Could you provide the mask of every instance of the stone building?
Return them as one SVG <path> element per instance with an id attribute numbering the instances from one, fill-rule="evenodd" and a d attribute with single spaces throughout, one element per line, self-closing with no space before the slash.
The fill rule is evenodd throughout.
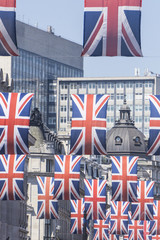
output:
<path id="1" fill-rule="evenodd" d="M 26 208 L 26 201 L 0 201 L 0 240 L 16 240 L 26 240 L 27 238 L 27 233 L 26 226 L 27 228 Z M 8 74 L 9 73 L 5 73 L 1 68 L 0 70 L 0 91 L 3 92 L 11 92 L 13 88 L 13 83 Z M 30 134 L 29 139 L 30 144 L 34 144 L 34 140 Z M 27 165 L 25 165 L 25 171 L 28 170 L 26 169 Z M 26 182 L 26 177 L 25 180 Z"/>
<path id="2" fill-rule="evenodd" d="M 54 154 L 65 154 L 62 142 L 58 139 L 55 133 L 50 131 L 42 122 L 41 114 L 37 108 L 36 108 L 31 112 L 30 131 L 31 136 L 35 138 L 35 144 L 30 147 L 30 153 L 28 162 L 27 183 L 27 194 L 28 198 L 27 203 L 27 215 L 28 225 L 27 229 L 28 233 L 28 239 L 35 240 L 50 240 L 55 239 L 56 235 L 60 240 L 82 239 L 82 236 L 72 236 L 70 233 L 70 201 L 58 201 L 59 209 L 59 220 L 53 220 L 37 219 L 37 208 L 38 190 L 36 176 L 47 176 L 54 177 Z M 81 194 L 84 194 L 83 191 L 84 186 L 81 180 L 80 186 L 81 190 Z M 84 174 L 81 172 L 81 179 L 84 178 Z"/>
<path id="3" fill-rule="evenodd" d="M 150 156 L 147 156 L 147 148 L 148 140 L 145 136 L 140 130 L 135 127 L 135 123 L 134 122 L 131 118 L 131 114 L 130 113 L 131 111 L 129 106 L 127 105 L 126 100 L 124 100 L 124 104 L 121 106 L 120 111 L 120 117 L 115 123 L 114 127 L 113 127 L 107 132 L 106 136 L 107 156 L 126 155 L 135 156 L 139 156 L 138 163 L 138 179 L 145 180 L 155 180 L 153 176 L 154 176 L 154 172 L 158 170 L 155 166 L 155 158 Z M 156 196 L 159 192 L 159 187 L 157 190 L 158 183 L 159 182 L 155 181 L 155 194 Z"/>
<path id="4" fill-rule="evenodd" d="M 115 122 L 119 117 L 119 112 L 120 108 L 123 104 L 124 99 L 124 95 L 126 95 L 127 104 L 131 110 L 131 117 L 134 122 L 136 127 L 148 138 L 149 134 L 149 118 L 150 114 L 149 95 L 154 94 L 159 94 L 160 90 L 160 78 L 157 76 L 148 74 L 144 76 L 122 77 L 84 77 L 76 78 L 78 77 L 70 78 L 58 78 L 57 85 L 57 130 L 58 136 L 66 142 L 66 151 L 70 152 L 69 151 L 70 145 L 69 147 L 70 131 L 72 115 L 72 103 L 71 94 L 106 94 L 111 95 L 108 102 L 107 113 L 107 131 L 113 127 Z"/>

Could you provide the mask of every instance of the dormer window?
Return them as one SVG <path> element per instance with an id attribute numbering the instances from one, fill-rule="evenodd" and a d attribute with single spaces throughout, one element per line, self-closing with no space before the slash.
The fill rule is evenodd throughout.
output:
<path id="1" fill-rule="evenodd" d="M 141 140 L 139 136 L 137 136 L 133 138 L 133 140 L 135 143 L 135 145 L 139 145 L 137 146 L 141 145 Z"/>
<path id="2" fill-rule="evenodd" d="M 116 136 L 115 139 L 115 145 L 121 145 L 122 143 L 122 138 L 120 136 Z"/>

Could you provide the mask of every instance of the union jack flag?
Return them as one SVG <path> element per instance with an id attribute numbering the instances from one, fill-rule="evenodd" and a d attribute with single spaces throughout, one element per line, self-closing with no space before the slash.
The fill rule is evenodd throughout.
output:
<path id="1" fill-rule="evenodd" d="M 79 155 L 83 154 L 90 155 L 106 155 L 106 116 L 107 104 L 109 97 L 108 95 L 77 95 L 73 94 L 72 97 L 72 110 L 73 108 L 72 117 L 71 140 L 71 145 L 70 154 L 75 154 Z"/>
<path id="2" fill-rule="evenodd" d="M 108 240 L 109 238 L 109 222 L 106 220 L 94 220 L 94 233 L 93 240 Z"/>
<path id="3" fill-rule="evenodd" d="M 71 206 L 71 228 L 70 232 L 73 234 L 82 234 L 83 232 L 83 228 L 84 212 L 84 199 L 80 199 L 82 200 L 70 200 Z"/>
<path id="4" fill-rule="evenodd" d="M 106 188 L 107 182 L 106 180 L 92 179 L 84 179 L 85 187 L 85 201 L 86 219 L 89 220 L 98 220 L 98 219 L 102 220 L 106 220 Z"/>
<path id="5" fill-rule="evenodd" d="M 53 200 L 54 181 L 54 178 L 50 177 L 43 177 L 37 176 L 38 188 L 38 201 L 37 218 L 40 219 L 57 219 L 59 218 L 58 213 L 58 202 L 57 200 Z"/>
<path id="6" fill-rule="evenodd" d="M 160 95 L 151 95 L 149 96 L 150 104 L 150 120 L 149 137 L 148 146 L 148 150 L 147 154 L 150 155 L 160 155 Z"/>
<path id="7" fill-rule="evenodd" d="M 0 93 L 0 154 L 27 154 L 29 153 L 28 144 L 28 134 L 30 118 L 30 112 L 31 100 L 33 96 L 33 94 L 18 93 Z"/>
<path id="8" fill-rule="evenodd" d="M 111 211 L 110 208 L 106 210 L 106 217 L 105 219 L 109 224 L 110 222 Z"/>
<path id="9" fill-rule="evenodd" d="M 0 200 L 23 200 L 25 199 L 23 187 L 24 179 L 24 167 L 26 155 L 0 155 Z"/>
<path id="10" fill-rule="evenodd" d="M 143 227 L 144 225 L 143 234 L 144 240 L 152 240 L 152 236 L 150 234 L 150 222 L 152 221 L 143 221 Z"/>
<path id="11" fill-rule="evenodd" d="M 111 201 L 111 212 L 110 229 L 110 233 L 112 234 L 123 235 L 128 234 L 128 214 L 129 202 L 117 201 Z"/>
<path id="12" fill-rule="evenodd" d="M 133 202 L 137 201 L 137 161 L 138 157 L 128 156 L 119 156 L 115 157 L 113 156 L 111 157 L 112 161 L 112 201 L 131 201 L 129 202 L 135 201 Z"/>
<path id="13" fill-rule="evenodd" d="M 160 240 L 160 235 L 154 235 L 153 237 L 152 235 L 152 240 Z"/>
<path id="14" fill-rule="evenodd" d="M 16 0 L 1 0 L 0 3 L 0 55 L 3 56 L 9 56 L 7 55 L 18 56 L 19 54 L 19 52 L 17 48 L 16 33 L 16 23 L 15 21 L 16 15 L 15 11 L 16 7 Z"/>
<path id="15" fill-rule="evenodd" d="M 67 156 L 61 155 L 55 155 L 55 171 L 54 175 L 55 183 L 54 194 L 54 198 L 58 200 L 68 200 L 72 199 L 73 200 L 79 199 L 81 198 L 79 194 L 80 171 L 80 168 L 81 156 L 75 156 L 65 155 Z"/>
<path id="16" fill-rule="evenodd" d="M 131 215 L 132 213 L 131 219 L 134 220 L 153 220 L 153 206 L 154 182 L 152 181 L 138 181 L 137 189 L 137 193 L 138 197 L 137 196 L 138 202 L 132 202 L 131 207 Z"/>
<path id="17" fill-rule="evenodd" d="M 119 1 L 107 0 L 104 1 L 100 0 L 85 0 L 84 19 L 84 42 L 83 44 L 84 48 L 82 52 L 82 56 L 142 56 L 141 47 L 140 31 L 141 13 L 142 0 L 123 0 Z"/>
<path id="18" fill-rule="evenodd" d="M 123 240 L 128 240 L 129 238 L 129 236 L 127 235 L 123 235 Z"/>
<path id="19" fill-rule="evenodd" d="M 114 235 L 110 234 L 109 236 L 109 240 L 119 240 L 119 235 Z M 128 238 L 126 239 L 128 240 Z M 123 239 L 124 239 L 124 238 L 123 237 Z"/>
<path id="20" fill-rule="evenodd" d="M 150 221 L 150 234 L 153 235 L 160 235 L 160 201 L 156 200 L 154 200 L 153 205 L 153 221 Z"/>
<path id="21" fill-rule="evenodd" d="M 130 216 L 131 218 L 131 215 L 129 211 L 128 217 L 129 221 L 128 228 L 129 231 L 128 240 L 144 240 L 143 229 L 144 231 L 144 223 L 143 221 L 131 220 Z"/>
<path id="22" fill-rule="evenodd" d="M 129 238 L 127 239 L 132 240 L 144 240 L 143 231 L 143 221 L 136 220 L 131 220 L 131 222 L 133 223 L 129 224 Z"/>

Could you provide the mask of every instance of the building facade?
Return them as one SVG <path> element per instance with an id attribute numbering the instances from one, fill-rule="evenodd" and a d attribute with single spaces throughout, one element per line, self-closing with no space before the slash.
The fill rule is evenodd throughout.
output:
<path id="1" fill-rule="evenodd" d="M 83 58 L 79 56 L 81 55 L 82 46 L 58 36 L 55 35 L 51 28 L 48 29 L 48 31 L 44 31 L 37 28 L 21 22 L 17 21 L 16 23 L 17 27 L 17 43 L 19 50 L 20 55 L 17 57 L 0 57 L 0 66 L 2 66 L 3 70 L 8 73 L 10 78 L 13 79 L 14 85 L 14 92 L 34 92 L 34 97 L 32 106 L 39 108 L 42 114 L 44 123 L 52 130 L 56 131 L 56 87 L 57 77 L 83 77 Z"/>
<path id="2" fill-rule="evenodd" d="M 48 129 L 42 122 L 41 114 L 36 107 L 32 112 L 31 116 L 30 127 L 30 134 L 36 139 L 35 144 L 30 147 L 30 151 L 28 163 L 27 182 L 27 194 L 28 198 L 27 203 L 27 215 L 28 225 L 27 230 L 28 234 L 28 240 L 51 240 L 55 239 L 68 240 L 81 240 L 83 235 L 78 235 L 72 236 L 70 233 L 70 201 L 64 200 L 59 200 L 58 202 L 59 210 L 58 208 L 59 219 L 51 219 L 47 220 L 43 219 L 37 219 L 37 211 L 38 191 L 38 187 L 37 183 L 36 176 L 43 176 L 54 177 L 54 154 L 65 154 L 62 142 L 57 138 L 55 134 Z M 84 173 L 81 171 L 80 191 L 80 195 L 84 194 L 84 188 L 83 183 Z M 84 161 L 80 169 L 84 168 Z"/>
<path id="3" fill-rule="evenodd" d="M 72 113 L 72 103 L 71 94 L 107 94 L 111 96 L 108 102 L 107 115 L 107 131 L 111 129 L 119 118 L 119 112 L 120 108 L 123 104 L 125 95 L 127 104 L 131 111 L 130 116 L 134 123 L 136 128 L 144 134 L 146 142 L 149 136 L 149 122 L 150 112 L 149 95 L 154 94 L 160 94 L 160 78 L 157 76 L 134 76 L 136 77 L 110 78 L 84 78 L 86 77 L 78 78 L 58 78 L 57 87 L 57 131 L 58 135 L 65 143 L 66 149 L 66 153 L 68 153 L 70 149 L 70 136 Z M 155 193 L 158 197 L 160 194 L 160 189 L 159 184 L 160 180 L 160 161 L 159 157 L 154 157 L 153 155 L 152 160 L 148 159 L 139 161 L 139 165 L 138 170 L 140 175 L 142 179 L 153 180 L 156 182 L 155 187 Z M 108 164 L 108 175 L 110 175 L 110 169 L 109 160 L 103 156 L 100 156 L 98 161 L 103 164 L 103 161 L 107 167 Z"/>
<path id="4" fill-rule="evenodd" d="M 27 205 L 27 215 L 28 225 L 27 229 L 28 233 L 28 239 L 41 240 L 48 240 L 55 235 L 56 231 L 56 227 L 60 225 L 63 231 L 64 224 L 66 228 L 67 221 L 63 224 L 59 224 L 58 220 L 53 220 L 37 219 L 37 211 L 38 193 L 37 176 L 47 176 L 53 177 L 54 167 L 54 154 L 58 154 L 63 153 L 63 146 L 61 142 L 57 139 L 56 135 L 49 130 L 42 122 L 42 116 L 39 110 L 36 108 L 31 112 L 30 130 L 30 134 L 36 139 L 34 145 L 30 147 L 30 151 L 28 163 L 27 182 L 27 194 L 28 198 Z M 62 212 L 66 219 L 68 219 L 69 212 L 65 209 L 68 207 L 63 204 L 59 211 Z"/>
<path id="5" fill-rule="evenodd" d="M 12 239 L 23 240 L 27 240 L 27 229 L 26 231 L 27 225 L 27 218 L 26 211 L 27 207 L 26 202 L 27 197 L 24 201 L 10 201 L 6 200 L 4 201 L 0 201 L 0 240 L 8 240 Z M 10 79 L 9 74 L 2 69 L 0 69 L 0 91 L 3 92 L 12 92 L 13 86 L 13 82 L 11 78 Z M 27 158 L 26 161 L 24 175 L 24 182 L 25 182 L 24 190 L 26 193 L 26 182 L 27 162 Z M 34 139 L 30 134 L 29 136 L 29 143 L 30 145 L 34 144 Z"/>
<path id="6" fill-rule="evenodd" d="M 149 129 L 149 118 L 150 112 L 149 99 L 149 95 L 156 94 L 160 92 L 160 78 L 155 76 L 146 76 L 142 77 L 134 77 L 112 78 L 84 78 L 86 77 L 79 78 L 58 78 L 57 87 L 57 110 L 58 108 L 57 117 L 57 132 L 61 135 L 65 135 L 70 134 L 70 130 L 72 114 L 72 103 L 71 94 L 106 94 L 110 95 L 107 112 L 107 131 L 114 126 L 114 122 L 119 119 L 119 111 L 121 106 L 123 105 L 124 97 L 126 95 L 127 104 L 131 110 L 131 117 L 135 123 L 135 125 L 139 130 L 143 132 L 146 137 L 148 137 Z"/>

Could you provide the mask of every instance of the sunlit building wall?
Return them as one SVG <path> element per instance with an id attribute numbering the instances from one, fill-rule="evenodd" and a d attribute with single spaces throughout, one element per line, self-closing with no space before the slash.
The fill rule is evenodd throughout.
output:
<path id="1" fill-rule="evenodd" d="M 127 104 L 131 110 L 131 117 L 134 121 L 137 128 L 144 133 L 145 136 L 148 137 L 149 131 L 149 118 L 150 114 L 149 95 L 154 94 L 158 94 L 160 87 L 160 78 L 155 76 L 146 76 L 142 77 L 134 77 L 112 78 L 58 78 L 57 95 L 57 107 L 58 111 L 57 116 L 57 130 L 60 135 L 70 135 L 70 130 L 72 114 L 72 105 L 71 94 L 109 94 L 110 98 L 108 103 L 107 116 L 107 129 L 113 128 L 115 120 L 118 120 L 119 116 L 119 108 L 123 105 L 124 97 L 125 95 L 127 100 Z"/>

